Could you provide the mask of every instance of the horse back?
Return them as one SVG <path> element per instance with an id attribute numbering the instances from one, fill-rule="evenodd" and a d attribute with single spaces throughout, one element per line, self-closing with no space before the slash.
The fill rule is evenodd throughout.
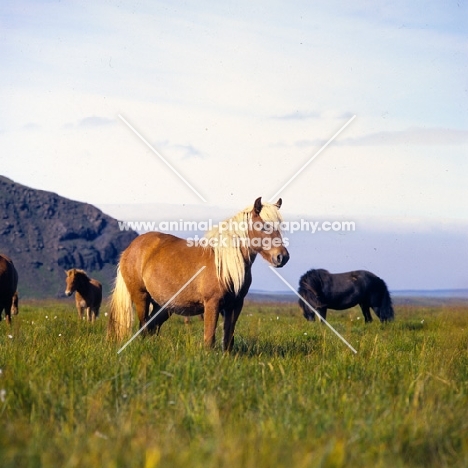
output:
<path id="1" fill-rule="evenodd" d="M 342 273 L 332 274 L 325 270 L 318 270 L 320 278 L 321 289 L 320 292 L 320 298 L 323 304 L 327 307 L 336 310 L 342 310 L 353 307 L 365 301 L 367 289 L 368 289 L 369 278 L 373 277 L 378 278 L 371 273 L 364 270 L 359 270 Z"/>
<path id="2" fill-rule="evenodd" d="M 211 297 L 219 297 L 222 293 L 214 266 L 214 255 L 212 249 L 199 246 L 189 246 L 186 239 L 182 239 L 172 235 L 158 232 L 150 232 L 141 235 L 134 239 L 121 256 L 119 267 L 128 290 L 136 294 L 140 291 L 147 291 L 157 303 L 163 304 L 168 300 L 199 270 L 204 267 L 203 271 L 175 297 L 171 303 L 176 307 L 180 304 L 198 306 Z"/>

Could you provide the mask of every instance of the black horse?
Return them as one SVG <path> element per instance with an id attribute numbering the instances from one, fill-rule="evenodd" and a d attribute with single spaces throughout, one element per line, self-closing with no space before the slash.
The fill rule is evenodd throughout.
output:
<path id="1" fill-rule="evenodd" d="M 342 310 L 350 308 L 360 304 L 366 323 L 372 321 L 370 310 L 371 307 L 381 322 L 393 321 L 394 317 L 394 312 L 389 292 L 385 282 L 374 274 L 370 272 L 362 270 L 336 274 L 332 274 L 323 269 L 311 269 L 300 278 L 298 292 L 303 299 L 299 299 L 299 304 L 303 311 L 304 317 L 308 320 L 315 320 L 315 314 L 306 303 L 316 309 L 320 316 L 326 319 L 327 309 Z"/>

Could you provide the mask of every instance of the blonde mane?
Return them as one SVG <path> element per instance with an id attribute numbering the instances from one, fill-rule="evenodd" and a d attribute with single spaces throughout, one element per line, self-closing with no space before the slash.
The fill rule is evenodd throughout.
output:
<path id="1" fill-rule="evenodd" d="M 252 252 L 248 244 L 248 235 L 249 225 L 252 219 L 252 215 L 253 205 L 246 208 L 234 216 L 221 223 L 205 234 L 209 246 L 214 252 L 217 276 L 222 286 L 238 294 L 244 283 L 246 263 L 250 263 L 250 256 Z M 265 223 L 271 223 L 275 225 L 275 229 L 279 231 L 282 218 L 277 204 L 264 203 L 260 212 L 260 216 Z"/>

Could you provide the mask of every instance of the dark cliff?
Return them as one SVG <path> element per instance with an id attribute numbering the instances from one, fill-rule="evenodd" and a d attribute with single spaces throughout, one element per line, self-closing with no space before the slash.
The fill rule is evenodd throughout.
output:
<path id="1" fill-rule="evenodd" d="M 115 270 L 120 254 L 138 234 L 132 231 L 120 231 L 117 221 L 91 205 L 70 200 L 53 193 L 34 189 L 18 184 L 0 175 L 0 253 L 4 253 L 12 259 L 19 274 L 19 291 L 21 297 L 60 297 L 63 293 L 65 282 L 63 269 L 78 268 L 86 270 L 89 275 L 103 282 L 104 290 L 108 292 L 115 275 Z"/>

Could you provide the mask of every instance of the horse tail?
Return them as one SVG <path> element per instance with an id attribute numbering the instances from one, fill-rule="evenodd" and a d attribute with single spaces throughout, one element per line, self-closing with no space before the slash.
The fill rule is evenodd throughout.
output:
<path id="1" fill-rule="evenodd" d="M 115 286 L 110 301 L 110 311 L 107 332 L 108 339 L 115 339 L 120 341 L 130 334 L 133 323 L 133 310 L 131 297 L 124 280 L 119 267 L 118 266 Z"/>
<path id="2" fill-rule="evenodd" d="M 380 313 L 379 317 L 382 322 L 393 321 L 394 319 L 394 311 L 391 298 L 387 286 L 382 279 L 382 297 L 381 304 L 379 309 Z"/>

